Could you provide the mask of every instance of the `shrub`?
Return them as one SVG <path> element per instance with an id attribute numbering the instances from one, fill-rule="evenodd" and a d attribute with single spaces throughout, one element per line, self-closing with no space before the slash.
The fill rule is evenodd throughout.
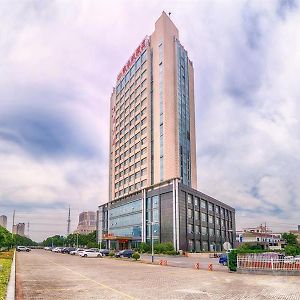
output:
<path id="1" fill-rule="evenodd" d="M 236 271 L 237 269 L 237 250 L 233 250 L 229 253 L 228 254 L 228 266 L 230 270 L 231 271 Z"/>
<path id="2" fill-rule="evenodd" d="M 141 242 L 139 246 L 140 251 L 141 253 L 150 252 L 151 250 L 151 246 L 148 244 L 144 242 Z"/>
<path id="3" fill-rule="evenodd" d="M 166 254 L 169 255 L 177 255 L 177 252 L 174 250 L 170 250 L 172 251 L 166 251 Z"/>
<path id="4" fill-rule="evenodd" d="M 116 254 L 112 251 L 107 255 L 110 257 L 114 257 L 115 255 Z"/>
<path id="5" fill-rule="evenodd" d="M 174 251 L 174 248 L 172 242 L 169 242 L 165 243 L 157 243 L 154 245 L 154 249 L 155 253 L 160 254 L 160 253 L 167 254 L 168 251 Z"/>
<path id="6" fill-rule="evenodd" d="M 299 247 L 295 245 L 287 245 L 284 249 L 285 255 L 290 256 L 295 256 L 300 254 L 300 247 Z"/>
<path id="7" fill-rule="evenodd" d="M 136 262 L 139 258 L 140 260 L 140 254 L 138 252 L 134 252 L 132 255 L 132 258 L 136 260 Z"/>

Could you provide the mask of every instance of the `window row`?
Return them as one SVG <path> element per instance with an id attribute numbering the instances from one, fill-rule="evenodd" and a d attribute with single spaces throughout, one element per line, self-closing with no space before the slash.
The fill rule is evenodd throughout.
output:
<path id="1" fill-rule="evenodd" d="M 145 175 L 146 175 L 146 168 L 145 168 L 140 171 L 136 172 L 136 173 L 129 176 L 121 180 L 115 184 L 115 187 L 116 189 L 127 183 L 139 178 Z M 124 176 L 127 173 L 124 169 Z M 125 169 L 128 170 L 128 169 L 129 168 Z"/>
<path id="2" fill-rule="evenodd" d="M 115 150 L 115 154 L 117 157 L 119 153 L 123 153 L 124 150 L 126 153 L 127 154 L 123 156 L 126 156 L 133 151 L 133 146 L 135 151 L 136 150 L 141 146 L 146 144 L 146 137 L 145 137 L 140 141 L 136 142 L 131 148 L 132 149 L 128 152 L 127 153 L 125 149 L 129 147 L 130 145 L 130 141 L 132 144 L 133 140 L 131 140 L 127 141 L 124 145 L 122 145 L 118 148 Z M 127 150 L 129 150 L 128 148 Z"/>
<path id="3" fill-rule="evenodd" d="M 125 86 L 129 81 L 140 67 L 146 60 L 147 58 L 147 54 L 146 49 L 136 60 L 135 62 L 128 71 L 123 78 L 119 83 L 116 88 L 116 93 L 119 94 L 120 92 Z"/>
<path id="4" fill-rule="evenodd" d="M 139 166 L 143 166 L 146 162 L 146 158 L 144 158 L 136 162 L 128 167 L 128 172 L 130 172 L 135 169 L 141 167 Z M 116 168 L 115 166 L 115 173 L 117 174 L 118 172 L 121 167 L 126 166 L 123 161 L 123 163 L 119 164 Z M 119 177 L 123 176 L 124 173 L 121 173 L 125 171 L 126 170 L 121 170 L 119 173 Z"/>
<path id="5" fill-rule="evenodd" d="M 123 189 L 119 191 L 115 192 L 115 198 L 120 197 L 124 195 L 126 195 L 131 192 L 135 191 L 141 188 L 146 186 L 146 180 L 145 180 L 138 182 Z"/>
<path id="6" fill-rule="evenodd" d="M 194 197 L 190 194 L 187 194 L 187 203 L 193 205 L 193 203 L 195 207 L 200 207 L 204 209 L 208 209 L 209 212 L 211 212 L 215 211 L 215 213 L 221 215 L 221 217 L 232 219 L 232 212 L 220 206 L 207 201 L 208 200 L 201 199 L 198 197 Z"/>

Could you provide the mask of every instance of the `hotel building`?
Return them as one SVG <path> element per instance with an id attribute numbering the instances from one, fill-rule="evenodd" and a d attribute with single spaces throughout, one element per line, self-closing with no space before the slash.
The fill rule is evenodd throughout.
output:
<path id="1" fill-rule="evenodd" d="M 222 248 L 222 242 L 227 241 L 233 242 L 233 232 L 235 232 L 234 209 L 216 200 L 197 191 L 197 179 L 194 90 L 194 69 L 187 52 L 180 43 L 178 30 L 169 17 L 163 12 L 155 24 L 153 35 L 145 37 L 130 57 L 119 73 L 110 99 L 110 129 L 109 194 L 109 203 L 99 206 L 98 217 L 98 235 L 100 240 L 105 240 L 110 247 L 125 248 L 143 241 L 148 241 L 153 238 L 161 242 L 172 241 L 176 250 L 184 250 L 197 251 Z"/>

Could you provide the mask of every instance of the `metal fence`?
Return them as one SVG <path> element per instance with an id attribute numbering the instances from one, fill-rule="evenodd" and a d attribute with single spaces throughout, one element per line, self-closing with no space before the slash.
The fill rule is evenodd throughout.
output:
<path id="1" fill-rule="evenodd" d="M 293 258 L 285 258 L 281 257 L 277 258 L 271 257 L 255 256 L 251 255 L 251 256 L 246 255 L 248 256 L 243 255 L 243 256 L 238 255 L 237 260 L 237 268 L 239 269 L 250 270 L 265 270 L 272 271 L 270 270 L 279 271 L 300 271 L 300 261 Z"/>

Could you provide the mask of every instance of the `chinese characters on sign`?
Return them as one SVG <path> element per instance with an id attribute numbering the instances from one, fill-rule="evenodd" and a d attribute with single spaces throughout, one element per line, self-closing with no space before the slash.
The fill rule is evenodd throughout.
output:
<path id="1" fill-rule="evenodd" d="M 147 46 L 149 43 L 149 37 L 146 36 L 140 44 L 127 62 L 123 67 L 120 72 L 117 78 L 117 81 L 119 81 L 126 73 L 134 63 L 139 56 Z"/>

